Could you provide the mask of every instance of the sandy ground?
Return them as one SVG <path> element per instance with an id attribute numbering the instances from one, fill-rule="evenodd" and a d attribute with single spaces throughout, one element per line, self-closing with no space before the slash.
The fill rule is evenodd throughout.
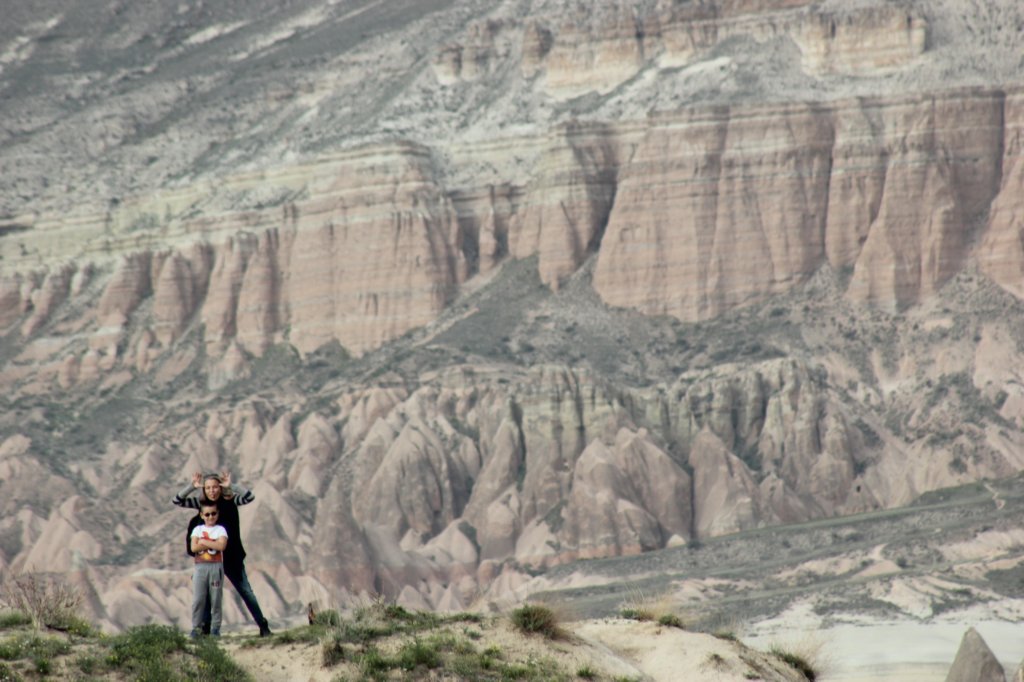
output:
<path id="1" fill-rule="evenodd" d="M 899 680 L 903 682 L 944 682 L 964 634 L 970 626 L 976 629 L 1003 665 L 1009 678 L 1024 659 L 1024 632 L 1019 623 L 993 620 L 982 620 L 964 616 L 938 622 L 917 622 L 911 621 L 850 623 L 822 629 L 808 628 L 806 622 L 797 624 L 784 618 L 755 625 L 742 636 L 743 641 L 754 648 L 764 650 L 776 644 L 786 649 L 809 651 L 812 660 L 816 658 L 824 680 L 848 682 L 879 682 L 885 680 Z"/>
<path id="2" fill-rule="evenodd" d="M 676 682 L 680 680 L 728 682 L 753 679 L 802 681 L 802 675 L 773 656 L 751 650 L 739 643 L 702 633 L 690 632 L 672 627 L 663 627 L 654 622 L 639 622 L 613 618 L 580 622 L 574 625 L 573 633 L 587 641 L 598 642 L 616 655 L 632 664 L 650 680 L 657 682 Z"/>
<path id="3" fill-rule="evenodd" d="M 649 682 L 744 682 L 753 678 L 771 682 L 802 682 L 804 676 L 775 656 L 754 650 L 740 642 L 660 625 L 654 622 L 609 618 L 565 624 L 570 636 L 552 642 L 537 636 L 523 636 L 501 618 L 492 626 L 481 626 L 485 634 L 477 644 L 497 647 L 508 661 L 551 658 L 564 671 L 575 671 L 585 664 L 598 672 L 602 679 L 640 679 Z M 222 641 L 228 653 L 260 682 L 325 682 L 349 675 L 358 676 L 358 670 L 342 663 L 330 668 L 323 668 L 320 644 L 312 643 L 244 647 L 245 638 L 230 635 Z M 392 645 L 382 640 L 381 649 L 388 652 Z"/>
<path id="4" fill-rule="evenodd" d="M 803 678 L 767 652 L 776 648 L 799 655 L 811 663 L 824 682 L 944 682 L 966 630 L 974 626 L 1001 662 L 1010 680 L 1024 657 L 1024 632 L 1016 620 L 996 620 L 988 607 L 945 616 L 928 622 L 911 620 L 891 621 L 851 616 L 848 622 L 824 628 L 809 602 L 795 605 L 777 618 L 737 628 L 738 641 L 643 621 L 609 618 L 564 623 L 572 637 L 555 643 L 517 633 L 504 618 L 483 627 L 486 643 L 495 645 L 513 661 L 540 656 L 555 658 L 566 671 L 588 664 L 610 679 L 625 677 L 661 682 L 675 682 L 679 680 L 729 682 L 756 678 L 780 682 Z M 294 644 L 265 647 L 244 647 L 242 635 L 229 635 L 224 642 L 230 654 L 262 682 L 327 682 L 337 677 L 342 668 L 323 669 L 318 644 Z"/>

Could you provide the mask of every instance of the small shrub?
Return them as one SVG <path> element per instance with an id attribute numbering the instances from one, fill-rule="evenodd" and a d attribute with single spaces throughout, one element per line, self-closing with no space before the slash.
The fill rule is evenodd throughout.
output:
<path id="1" fill-rule="evenodd" d="M 551 609 L 545 606 L 528 604 L 513 611 L 511 616 L 514 626 L 523 633 L 532 634 L 540 634 L 549 639 L 557 639 L 563 636 L 562 631 L 558 624 L 556 615 Z"/>
<path id="2" fill-rule="evenodd" d="M 468 639 L 458 639 L 453 636 L 450 643 L 444 640 L 438 640 L 440 647 L 444 650 L 452 651 L 457 654 L 475 654 L 476 650 L 472 642 Z"/>
<path id="3" fill-rule="evenodd" d="M 415 615 L 400 605 L 394 604 L 384 604 L 382 608 L 382 615 L 387 620 L 409 621 L 415 619 Z"/>
<path id="4" fill-rule="evenodd" d="M 816 672 L 809 662 L 803 657 L 797 654 L 783 650 L 778 647 L 772 647 L 769 652 L 799 672 L 803 674 L 805 678 L 811 682 L 815 681 L 817 676 Z"/>
<path id="5" fill-rule="evenodd" d="M 76 659 L 75 663 L 80 671 L 85 674 L 90 675 L 97 673 L 101 667 L 101 663 L 95 656 L 87 655 L 81 655 Z M 1 676 L 0 679 L 4 679 Z"/>
<path id="6" fill-rule="evenodd" d="M 82 622 L 77 613 L 82 601 L 82 597 L 75 588 L 56 578 L 48 578 L 39 574 L 21 574 L 6 580 L 0 592 L 0 599 L 11 608 L 28 616 L 35 628 L 48 627 L 60 630 L 67 630 L 70 624 L 78 624 Z"/>
<path id="7" fill-rule="evenodd" d="M 98 632 L 92 624 L 85 620 L 76 616 L 72 616 L 58 625 L 49 625 L 51 629 L 62 631 L 79 637 L 90 637 L 96 635 Z"/>
<path id="8" fill-rule="evenodd" d="M 441 658 L 436 644 L 425 642 L 415 638 L 412 642 L 408 642 L 402 646 L 396 657 L 397 666 L 406 671 L 411 671 L 421 666 L 431 669 L 435 669 L 441 665 Z"/>
<path id="9" fill-rule="evenodd" d="M 371 677 L 380 675 L 388 670 L 392 667 L 391 661 L 374 646 L 369 646 L 359 657 L 359 666 L 362 673 Z"/>
<path id="10" fill-rule="evenodd" d="M 52 671 L 53 665 L 51 659 L 42 656 L 33 657 L 33 664 L 36 673 L 43 676 L 49 675 Z"/>
<path id="11" fill-rule="evenodd" d="M 578 678 L 590 680 L 597 678 L 597 673 L 588 665 L 584 665 L 579 668 L 576 674 Z"/>
<path id="12" fill-rule="evenodd" d="M 470 680 L 482 677 L 481 671 L 490 670 L 493 666 L 493 661 L 486 656 L 473 654 L 465 654 L 455 656 L 446 668 L 459 679 L 465 679 Z"/>
<path id="13" fill-rule="evenodd" d="M 345 660 L 346 656 L 343 639 L 336 634 L 324 640 L 321 648 L 322 654 L 322 662 L 325 667 L 332 667 Z"/>
<path id="14" fill-rule="evenodd" d="M 720 654 L 713 652 L 708 655 L 707 664 L 713 667 L 719 668 L 724 666 L 726 662 L 724 658 Z"/>
<path id="15" fill-rule="evenodd" d="M 681 618 L 674 614 L 665 614 L 660 616 L 657 621 L 660 625 L 668 627 L 673 627 L 681 629 L 684 627 Z"/>
<path id="16" fill-rule="evenodd" d="M 644 609 L 629 607 L 621 609 L 620 616 L 625 619 L 640 621 L 649 621 L 654 620 L 653 614 L 649 611 Z"/>
<path id="17" fill-rule="evenodd" d="M 717 631 L 712 633 L 713 636 L 719 639 L 728 641 L 737 642 L 738 640 L 737 636 L 731 631 Z"/>
<path id="18" fill-rule="evenodd" d="M 225 653 L 220 647 L 215 639 L 202 638 L 196 645 L 195 651 L 200 679 L 216 680 L 220 682 L 246 682 L 251 679 L 248 673 Z"/>

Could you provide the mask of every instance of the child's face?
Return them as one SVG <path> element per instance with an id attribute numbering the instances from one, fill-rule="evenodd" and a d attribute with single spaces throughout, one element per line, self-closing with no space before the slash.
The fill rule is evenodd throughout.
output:
<path id="1" fill-rule="evenodd" d="M 216 508 L 203 508 L 201 511 L 201 515 L 206 526 L 213 526 L 217 524 L 218 512 Z"/>

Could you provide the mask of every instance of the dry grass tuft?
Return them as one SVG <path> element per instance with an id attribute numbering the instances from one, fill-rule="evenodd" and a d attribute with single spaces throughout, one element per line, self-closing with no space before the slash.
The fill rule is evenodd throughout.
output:
<path id="1" fill-rule="evenodd" d="M 832 662 L 827 653 L 828 649 L 826 641 L 815 633 L 808 633 L 796 641 L 791 641 L 785 645 L 774 643 L 769 647 L 769 653 L 775 656 L 803 674 L 809 682 L 825 679 L 833 668 Z"/>
<path id="2" fill-rule="evenodd" d="M 666 627 L 674 627 L 682 629 L 691 629 L 695 621 L 695 617 L 685 611 L 669 592 L 663 592 L 653 595 L 645 595 L 642 591 L 638 591 L 620 606 L 619 614 L 624 618 L 641 621 L 654 621 Z"/>

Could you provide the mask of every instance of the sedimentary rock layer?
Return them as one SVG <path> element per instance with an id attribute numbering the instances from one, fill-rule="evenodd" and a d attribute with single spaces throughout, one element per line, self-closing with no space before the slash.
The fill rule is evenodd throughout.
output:
<path id="1" fill-rule="evenodd" d="M 157 197 L 121 209 L 113 224 L 135 224 L 128 215 L 168 214 L 167 239 L 158 249 L 156 233 L 106 230 L 111 220 L 78 230 L 73 241 L 54 240 L 44 225 L 31 249 L 61 266 L 42 265 L 4 275 L 1 317 L 13 321 L 31 307 L 21 332 L 31 336 L 70 295 L 77 269 L 92 268 L 90 279 L 105 283 L 90 347 L 105 354 L 138 342 L 123 337 L 136 308 L 151 299 L 154 349 L 165 348 L 194 322 L 202 323 L 210 350 L 219 355 L 233 342 L 255 356 L 283 338 L 305 353 L 333 340 L 360 354 L 434 318 L 471 274 L 490 271 L 505 258 L 538 255 L 542 280 L 554 289 L 595 253 L 594 287 L 607 303 L 696 322 L 791 289 L 826 264 L 851 274 L 847 293 L 851 300 L 892 310 L 924 300 L 974 258 L 1001 285 L 1017 293 L 1022 249 L 1015 241 L 1020 94 L 970 88 L 927 96 L 849 100 L 830 103 L 702 108 L 630 124 L 569 126 L 544 139 L 531 181 L 522 186 L 444 187 L 428 149 L 410 144 L 373 148 L 261 177 L 268 187 L 295 194 L 277 207 L 189 219 L 187 208 L 213 199 L 198 188 L 162 205 Z M 468 164 L 510 153 L 511 142 L 463 152 Z M 111 255 L 67 263 L 72 256 L 95 253 L 101 242 Z M 251 185 L 253 177 L 242 177 L 233 186 Z"/>

